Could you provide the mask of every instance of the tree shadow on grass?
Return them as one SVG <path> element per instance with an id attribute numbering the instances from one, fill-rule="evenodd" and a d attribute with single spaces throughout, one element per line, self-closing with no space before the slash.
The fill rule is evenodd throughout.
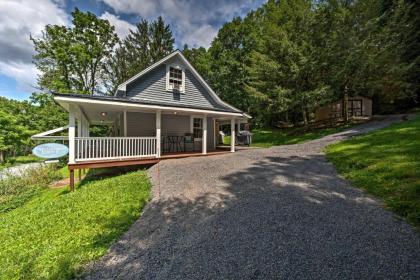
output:
<path id="1" fill-rule="evenodd" d="M 374 276 L 380 278 L 415 278 L 420 272 L 420 268 L 416 260 L 420 259 L 420 238 L 413 228 L 380 207 L 378 202 L 338 177 L 334 169 L 321 155 L 301 156 L 287 156 L 279 155 L 274 152 L 271 156 L 268 152 L 264 157 L 253 157 L 245 151 L 234 162 L 222 156 L 205 161 L 198 159 L 189 159 L 185 161 L 168 161 L 161 165 L 162 199 L 152 201 L 146 208 L 143 215 L 110 250 L 102 260 L 89 266 L 84 277 L 88 279 L 227 279 L 330 278 L 365 278 Z M 209 175 L 222 166 L 227 173 L 218 177 L 205 176 L 194 183 L 192 177 L 199 175 L 196 170 L 207 170 Z M 174 185 L 182 190 L 180 195 L 166 194 Z M 173 168 L 177 168 L 177 172 L 167 172 Z"/>

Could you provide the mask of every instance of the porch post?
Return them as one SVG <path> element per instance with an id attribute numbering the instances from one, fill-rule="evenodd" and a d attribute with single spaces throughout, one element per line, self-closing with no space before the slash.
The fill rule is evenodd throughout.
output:
<path id="1" fill-rule="evenodd" d="M 216 128 L 216 120 L 217 119 L 213 118 L 213 138 L 214 136 L 213 143 L 213 148 L 215 151 L 217 147 L 218 135 L 218 124 Z"/>
<path id="2" fill-rule="evenodd" d="M 156 155 L 159 159 L 161 156 L 161 111 L 156 111 Z"/>
<path id="3" fill-rule="evenodd" d="M 69 140 L 69 162 L 70 164 L 75 163 L 75 115 L 73 109 L 72 111 L 72 107 L 70 107 L 69 114 L 69 126 L 68 130 Z"/>
<path id="4" fill-rule="evenodd" d="M 231 148 L 231 152 L 235 152 L 235 120 L 233 117 L 231 120 L 231 144 L 230 142 Z"/>
<path id="5" fill-rule="evenodd" d="M 83 122 L 82 118 L 80 115 L 80 119 L 77 120 L 77 137 L 79 137 L 83 136 L 82 134 Z"/>
<path id="6" fill-rule="evenodd" d="M 124 117 L 123 119 L 124 123 L 124 137 L 127 137 L 127 112 L 128 111 L 124 110 L 124 115 L 123 113 Z"/>
<path id="7" fill-rule="evenodd" d="M 203 128 L 202 145 L 202 154 L 207 154 L 207 116 L 206 114 L 203 118 Z"/>

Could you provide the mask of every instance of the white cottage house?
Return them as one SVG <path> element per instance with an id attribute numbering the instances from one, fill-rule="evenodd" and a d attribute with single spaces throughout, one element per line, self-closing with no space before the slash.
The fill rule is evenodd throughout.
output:
<path id="1" fill-rule="evenodd" d="M 187 60 L 179 50 L 177 50 L 139 73 L 120 85 L 113 96 L 69 94 L 54 94 L 54 100 L 69 112 L 68 136 L 69 146 L 69 167 L 73 184 L 73 169 L 116 166 L 157 162 L 165 158 L 204 155 L 215 153 L 218 145 L 218 125 L 222 123 L 230 123 L 232 134 L 232 139 L 235 139 L 235 124 L 247 122 L 250 116 L 225 102 L 216 94 Z M 107 137 L 89 137 L 89 127 L 93 124 L 104 124 L 112 126 L 112 134 Z M 48 139 L 47 132 L 33 137 L 35 139 Z M 235 152 L 235 141 L 231 141 L 230 152 Z"/>

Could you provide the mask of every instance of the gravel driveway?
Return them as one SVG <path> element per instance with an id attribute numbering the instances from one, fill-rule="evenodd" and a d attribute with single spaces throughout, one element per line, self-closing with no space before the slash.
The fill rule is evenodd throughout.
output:
<path id="1" fill-rule="evenodd" d="M 85 277 L 90 279 L 310 279 L 418 279 L 420 272 L 420 234 L 414 228 L 383 208 L 380 202 L 350 185 L 347 181 L 339 177 L 331 164 L 327 162 L 322 152 L 326 145 L 354 135 L 386 126 L 397 119 L 390 119 L 368 123 L 346 131 L 303 144 L 260 149 L 243 150 L 233 154 L 162 161 L 160 165 L 160 199 L 155 198 L 146 208 L 143 215 L 111 249 L 105 257 L 88 267 Z M 149 171 L 153 178 L 155 196 L 157 191 L 156 166 Z"/>

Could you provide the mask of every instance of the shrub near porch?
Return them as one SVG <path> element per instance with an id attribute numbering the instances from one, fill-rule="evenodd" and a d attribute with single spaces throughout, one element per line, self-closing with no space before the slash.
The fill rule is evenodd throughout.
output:
<path id="1" fill-rule="evenodd" d="M 373 133 L 329 146 L 326 150 L 328 159 L 332 161 L 339 173 L 343 174 L 347 178 L 355 185 L 384 200 L 388 207 L 415 225 L 420 227 L 420 115 L 415 120 L 404 122 Z"/>
<path id="2" fill-rule="evenodd" d="M 144 171 L 138 171 L 108 178 L 87 180 L 72 193 L 62 189 L 46 189 L 24 205 L 8 212 L 0 214 L 0 279 L 65 279 L 75 277 L 83 265 L 103 255 L 109 247 L 139 216 L 142 209 L 148 201 L 150 193 L 150 184 Z"/>

